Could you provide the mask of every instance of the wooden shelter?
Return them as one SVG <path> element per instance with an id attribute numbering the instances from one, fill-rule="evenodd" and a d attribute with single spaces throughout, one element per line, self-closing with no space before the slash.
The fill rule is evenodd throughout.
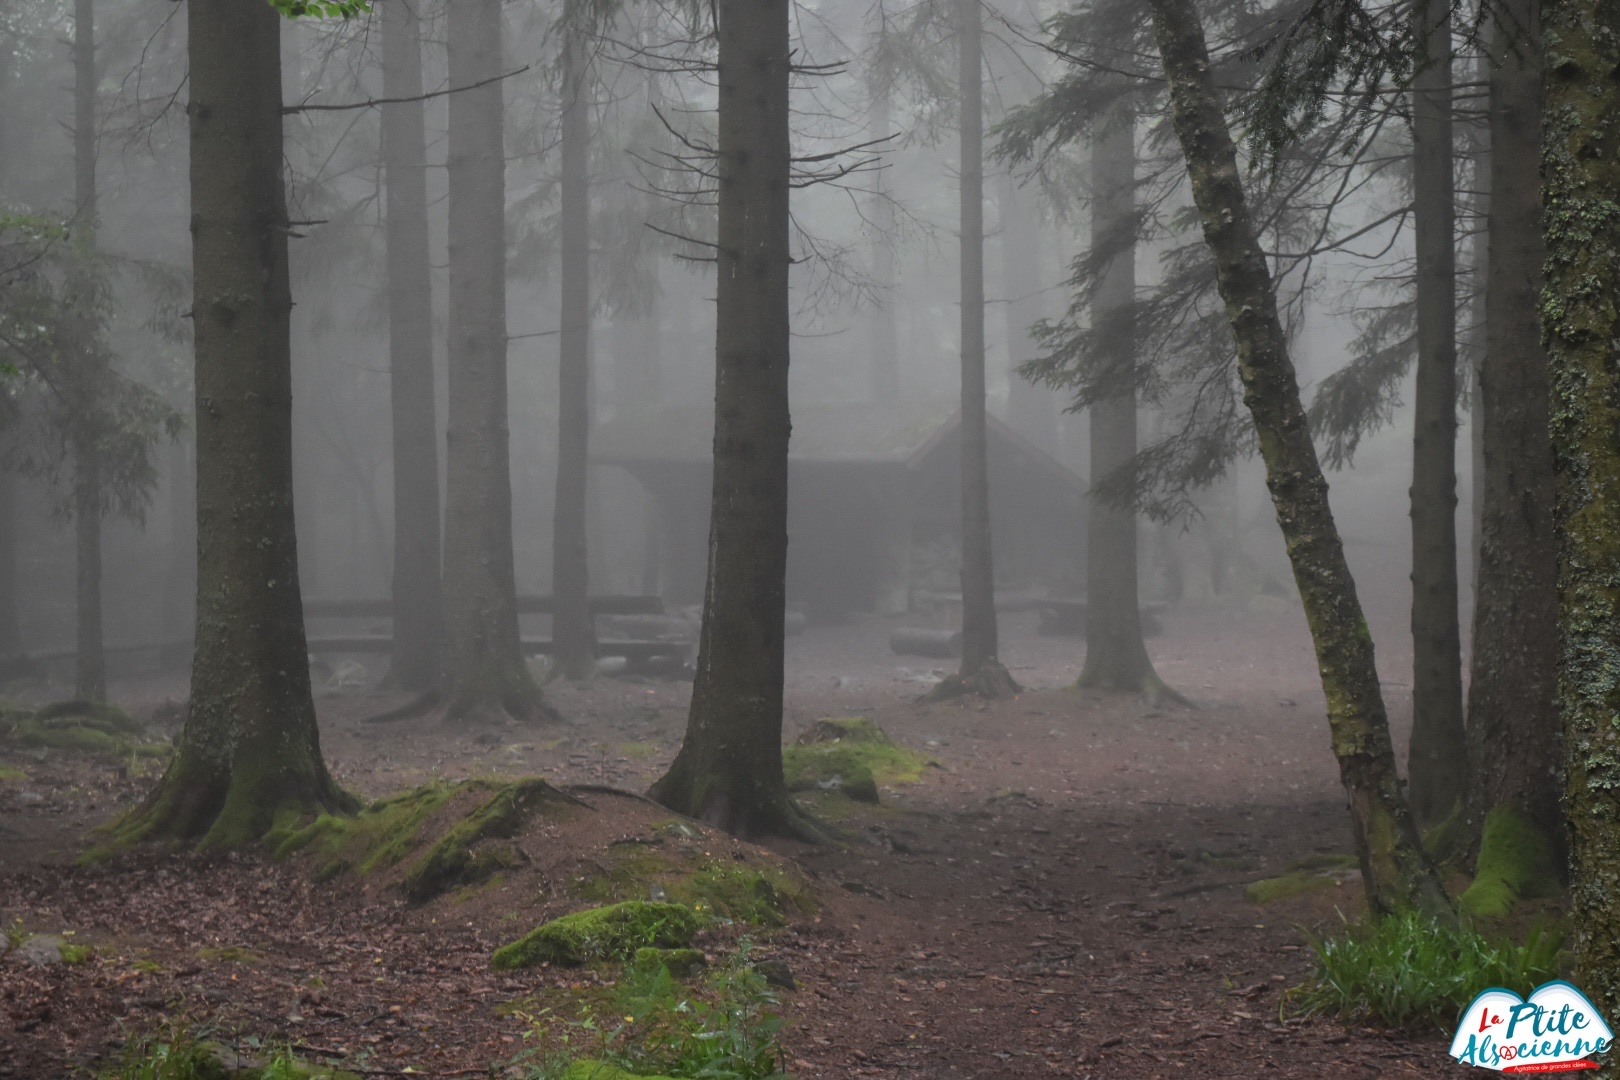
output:
<path id="1" fill-rule="evenodd" d="M 889 408 L 870 404 L 804 405 L 794 407 L 790 460 L 788 603 L 821 618 L 859 610 L 893 615 L 909 610 L 916 589 L 955 591 L 960 534 L 960 418 L 953 405 L 936 402 Z M 662 593 L 673 604 L 699 601 L 704 589 L 712 464 L 713 406 L 671 405 L 613 418 L 593 435 L 593 460 L 626 469 L 645 487 L 657 509 Z M 1071 470 L 992 416 L 988 428 L 992 518 L 998 585 L 1005 587 L 1050 586 L 1079 579 L 1084 562 L 1084 482 Z"/>

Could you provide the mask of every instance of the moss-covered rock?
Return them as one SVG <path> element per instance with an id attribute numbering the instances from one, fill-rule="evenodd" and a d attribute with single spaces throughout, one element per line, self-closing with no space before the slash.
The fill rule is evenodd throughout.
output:
<path id="1" fill-rule="evenodd" d="M 1340 884 L 1340 880 L 1330 876 L 1304 871 L 1291 871 L 1283 875 L 1253 882 L 1245 887 L 1244 894 L 1249 901 L 1258 904 L 1264 904 L 1331 888 Z"/>
<path id="2" fill-rule="evenodd" d="M 144 740 L 144 727 L 115 706 L 87 701 L 67 701 L 44 706 L 36 710 L 10 707 L 0 712 L 0 743 L 28 749 L 51 749 L 108 758 L 161 757 L 171 753 L 172 747 L 166 742 Z"/>
<path id="3" fill-rule="evenodd" d="M 628 1072 L 613 1064 L 593 1059 L 581 1059 L 570 1064 L 560 1075 L 558 1080 L 674 1080 L 674 1078 L 662 1075 L 638 1074 Z"/>
<path id="4" fill-rule="evenodd" d="M 1499 806 L 1488 813 L 1484 824 L 1474 881 L 1457 901 L 1463 910 L 1475 916 L 1504 917 L 1510 913 L 1519 900 L 1556 894 L 1561 888 L 1558 868 L 1552 856 L 1553 846 L 1526 817 L 1511 807 Z"/>
<path id="5" fill-rule="evenodd" d="M 937 763 L 926 756 L 898 745 L 872 721 L 863 717 L 840 717 L 819 719 L 793 744 L 784 748 L 784 775 L 789 791 L 837 791 L 860 802 L 878 803 L 878 785 L 917 782 L 925 769 Z"/>
<path id="6" fill-rule="evenodd" d="M 491 965 L 499 970 L 527 967 L 543 963 L 574 967 L 591 962 L 628 959 L 639 947 L 680 948 L 688 947 L 699 926 L 699 916 L 685 906 L 671 903 L 629 901 L 578 912 L 542 924 L 524 937 L 495 951 Z"/>
<path id="7" fill-rule="evenodd" d="M 659 968 L 666 968 L 673 978 L 689 978 L 707 966 L 707 958 L 701 950 L 689 948 L 673 948 L 644 947 L 636 949 L 630 965 L 638 971 L 656 972 Z"/>

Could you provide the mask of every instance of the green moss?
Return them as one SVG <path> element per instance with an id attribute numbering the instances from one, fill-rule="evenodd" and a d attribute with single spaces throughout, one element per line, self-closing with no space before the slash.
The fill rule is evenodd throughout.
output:
<path id="1" fill-rule="evenodd" d="M 1460 866 L 1467 855 L 1471 842 L 1471 838 L 1461 803 L 1457 803 L 1446 818 L 1425 831 L 1422 838 L 1422 846 L 1437 866 Z"/>
<path id="2" fill-rule="evenodd" d="M 157 974 L 163 971 L 161 964 L 150 960 L 136 960 L 132 965 L 133 970 L 140 973 L 147 974 Z"/>
<path id="3" fill-rule="evenodd" d="M 1348 853 L 1325 853 L 1309 856 L 1292 864 L 1288 869 L 1304 871 L 1350 870 L 1359 869 L 1359 860 L 1356 855 Z"/>
<path id="4" fill-rule="evenodd" d="M 926 756 L 894 743 L 877 725 L 865 717 L 840 717 L 819 719 L 794 744 L 784 748 L 784 773 L 789 791 L 835 790 L 859 802 L 878 803 L 878 784 L 917 783 L 925 769 L 938 763 Z"/>
<path id="5" fill-rule="evenodd" d="M 621 755 L 635 761 L 645 761 L 657 755 L 661 749 L 657 744 L 648 742 L 626 742 L 618 745 L 618 750 Z"/>
<path id="6" fill-rule="evenodd" d="M 545 963 L 572 966 L 598 961 L 626 959 L 641 947 L 681 948 L 689 945 L 699 925 L 699 917 L 691 910 L 679 904 L 636 901 L 583 910 L 545 923 L 522 938 L 495 951 L 491 965 L 500 971 Z"/>
<path id="7" fill-rule="evenodd" d="M 64 942 L 58 945 L 58 951 L 64 963 L 71 965 L 80 965 L 86 963 L 94 957 L 95 951 L 93 947 L 76 943 Z"/>
<path id="8" fill-rule="evenodd" d="M 1277 877 L 1259 880 L 1245 887 L 1245 897 L 1255 904 L 1265 904 L 1334 887 L 1341 883 L 1340 879 L 1312 872 L 1295 871 Z"/>
<path id="9" fill-rule="evenodd" d="M 111 719 L 98 710 L 118 711 L 108 706 L 96 706 L 97 712 L 45 715 L 43 710 L 39 713 L 9 713 L 0 718 L 0 745 L 11 745 L 28 749 L 49 749 L 107 758 L 162 757 L 172 752 L 172 746 L 164 742 L 145 742 L 126 729 L 125 720 Z"/>
<path id="10" fill-rule="evenodd" d="M 673 881 L 667 886 L 670 897 L 707 914 L 711 912 L 725 918 L 757 926 L 774 927 L 784 926 L 791 913 L 812 911 L 813 906 L 800 888 L 785 874 L 773 867 L 755 867 L 736 861 L 713 860 L 703 864 L 698 870 L 686 878 Z"/>
<path id="11" fill-rule="evenodd" d="M 0 781 L 24 781 L 28 779 L 28 775 L 24 770 L 11 766 L 0 764 Z"/>
<path id="12" fill-rule="evenodd" d="M 1557 894 L 1561 887 L 1558 871 L 1551 854 L 1552 847 L 1538 829 L 1516 809 L 1499 805 L 1486 816 L 1474 881 L 1459 899 L 1460 908 L 1475 916 L 1503 917 L 1509 914 L 1520 899 Z"/>
<path id="13" fill-rule="evenodd" d="M 644 947 L 636 949 L 630 965 L 638 971 L 655 972 L 660 968 L 666 968 L 674 978 L 689 978 L 707 966 L 707 958 L 701 950 L 689 948 L 673 948 Z"/>
<path id="14" fill-rule="evenodd" d="M 669 1076 L 631 1073 L 613 1064 L 593 1059 L 583 1059 L 572 1062 L 559 1076 L 557 1080 L 675 1080 Z"/>
<path id="15" fill-rule="evenodd" d="M 520 858 L 515 849 L 504 846 L 474 847 L 483 839 L 514 836 L 542 803 L 562 799 L 559 792 L 543 780 L 531 779 L 503 786 L 483 805 L 453 826 L 409 868 L 402 883 L 404 894 L 414 902 L 421 903 L 458 885 L 477 884 L 516 864 Z"/>
<path id="16" fill-rule="evenodd" d="M 374 802 L 352 818 L 322 814 L 302 829 L 273 831 L 268 844 L 275 856 L 284 858 L 308 848 L 316 853 L 316 880 L 325 881 L 350 870 L 362 876 L 401 863 L 421 841 L 421 834 L 428 819 L 445 806 L 457 789 L 442 781 L 436 782 Z"/>

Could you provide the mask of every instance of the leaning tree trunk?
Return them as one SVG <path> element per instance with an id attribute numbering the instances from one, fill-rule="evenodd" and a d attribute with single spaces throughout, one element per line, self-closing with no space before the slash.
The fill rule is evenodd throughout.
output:
<path id="1" fill-rule="evenodd" d="M 322 812 L 353 812 L 358 803 L 334 783 L 322 759 L 309 679 L 292 501 L 290 314 L 279 59 L 279 17 L 272 6 L 233 0 L 192 0 L 187 4 L 198 520 L 198 612 L 189 709 L 176 754 L 162 780 L 141 806 L 110 830 L 117 843 L 155 837 L 198 842 L 201 847 L 241 846 L 259 840 L 278 819 Z"/>
<path id="2" fill-rule="evenodd" d="M 817 831 L 784 789 L 781 748 L 783 687 L 789 415 L 789 5 L 787 0 L 717 0 L 718 76 L 718 141 L 715 165 L 718 187 L 716 367 L 714 457 L 708 572 L 697 666 L 687 730 L 676 760 L 649 793 L 655 801 L 735 834 L 815 836 Z"/>
<path id="3" fill-rule="evenodd" d="M 445 636 L 440 680 L 449 718 L 474 720 L 505 715 L 528 720 L 549 713 L 522 656 L 516 608 L 508 424 L 505 222 L 501 0 L 467 0 L 448 21 L 449 84 L 455 92 L 449 95 L 449 358 L 446 521 L 444 533 Z"/>
<path id="4" fill-rule="evenodd" d="M 1496 62 L 1490 75 L 1491 191 L 1482 391 L 1484 472 L 1468 724 L 1470 757 L 1474 770 L 1468 818 L 1476 834 L 1490 814 L 1513 817 L 1485 832 L 1487 844 L 1498 845 L 1528 827 L 1540 838 L 1529 845 L 1547 853 L 1542 865 L 1562 871 L 1566 861 L 1559 778 L 1562 750 L 1555 697 L 1557 663 L 1558 575 L 1552 516 L 1553 466 L 1548 429 L 1549 390 L 1546 354 L 1539 337 L 1538 312 L 1545 252 L 1541 230 L 1540 151 L 1541 68 L 1537 0 L 1505 0 L 1497 9 Z M 1480 866 L 1513 862 L 1513 851 L 1483 851 Z M 1513 883 L 1523 891 L 1539 883 L 1526 880 Z"/>
<path id="5" fill-rule="evenodd" d="M 558 425 L 558 451 L 553 523 L 553 656 L 563 674 L 572 679 L 586 678 L 594 671 L 595 635 L 589 604 L 588 521 L 588 461 L 591 418 L 590 389 L 591 260 L 589 155 L 590 139 L 586 41 L 578 30 L 566 32 L 564 63 L 560 198 L 561 260 Z"/>
<path id="6" fill-rule="evenodd" d="M 74 414 L 70 419 L 74 472 L 74 519 L 76 562 L 76 646 L 75 695 L 79 700 L 104 701 L 106 685 L 102 606 L 102 466 L 99 450 L 99 403 L 105 374 L 95 316 L 87 310 L 78 314 L 78 355 L 73 358 Z M 75 217 L 85 258 L 93 257 L 97 213 L 94 0 L 74 0 L 74 121 Z M 85 281 L 80 302 L 89 306 L 91 287 Z"/>
<path id="7" fill-rule="evenodd" d="M 1151 0 L 1154 24 L 1171 96 L 1173 123 L 1184 153 L 1193 194 L 1217 271 L 1218 287 L 1234 332 L 1245 401 L 1253 418 L 1272 496 L 1315 646 L 1326 700 L 1332 744 L 1350 803 L 1354 836 L 1370 908 L 1380 914 L 1413 907 L 1449 919 L 1452 910 L 1434 868 L 1422 851 L 1398 775 L 1370 637 L 1329 505 L 1327 485 L 1314 448 L 1277 307 L 1274 286 L 1244 195 L 1235 150 L 1210 69 L 1206 41 L 1192 0 Z"/>
<path id="8" fill-rule="evenodd" d="M 1122 389 L 1117 395 L 1093 404 L 1090 410 L 1090 478 L 1093 492 L 1128 475 L 1137 451 L 1137 408 L 1134 389 L 1135 347 L 1135 112 L 1123 98 L 1102 121 L 1092 153 L 1092 237 L 1119 249 L 1100 278 L 1091 297 L 1093 324 L 1101 342 L 1099 362 L 1107 382 Z M 1155 698 L 1165 689 L 1155 672 L 1144 645 L 1139 606 L 1137 523 L 1133 505 L 1118 506 L 1095 496 L 1089 501 L 1087 527 L 1087 646 L 1079 687 L 1138 692 Z"/>
<path id="9" fill-rule="evenodd" d="M 437 432 L 423 102 L 399 101 L 382 106 L 382 150 L 386 188 L 386 237 L 394 503 L 393 634 L 389 681 L 403 689 L 427 693 L 437 687 L 443 619 Z M 383 96 L 391 99 L 420 97 L 423 83 L 419 16 L 411 3 L 400 0 L 382 4 Z"/>
<path id="10" fill-rule="evenodd" d="M 941 683 L 934 693 L 941 698 L 972 692 L 988 698 L 1016 694 L 1018 687 L 999 659 L 998 627 L 995 606 L 985 401 L 986 389 L 984 313 L 983 232 L 982 38 L 980 0 L 956 0 L 959 63 L 960 233 L 960 410 L 962 530 L 960 571 L 963 599 L 963 650 L 959 673 Z"/>
<path id="11" fill-rule="evenodd" d="M 1575 982 L 1611 1020 L 1620 1014 L 1620 791 L 1620 588 L 1620 506 L 1611 489 L 1620 470 L 1620 210 L 1614 198 L 1620 184 L 1620 85 L 1620 8 L 1609 0 L 1543 0 L 1541 23 L 1549 66 L 1544 82 L 1542 175 L 1546 279 L 1540 308 L 1550 373 L 1550 429 L 1556 475 L 1554 521 L 1558 544 L 1559 648 L 1557 687 L 1566 743 L 1566 806 L 1570 828 L 1573 923 L 1575 928 Z"/>
<path id="12" fill-rule="evenodd" d="M 1466 790 L 1466 741 L 1463 725 L 1456 547 L 1456 360 L 1455 248 L 1450 19 L 1450 0 L 1425 0 L 1414 8 L 1414 34 L 1426 53 L 1413 80 L 1413 156 L 1417 310 L 1417 348 L 1412 486 L 1410 490 L 1412 533 L 1413 720 L 1409 748 L 1409 785 L 1413 810 L 1419 823 L 1436 823 L 1458 808 Z"/>

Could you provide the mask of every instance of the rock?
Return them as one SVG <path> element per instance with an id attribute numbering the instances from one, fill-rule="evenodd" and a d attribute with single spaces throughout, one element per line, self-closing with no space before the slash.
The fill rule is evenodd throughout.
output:
<path id="1" fill-rule="evenodd" d="M 707 958 L 701 950 L 689 948 L 671 948 L 643 947 L 637 949 L 632 960 L 632 967 L 641 971 L 657 971 L 660 967 L 667 968 L 671 976 L 678 979 L 690 977 L 707 966 Z"/>
<path id="2" fill-rule="evenodd" d="M 764 977 L 767 985 L 787 990 L 797 990 L 797 983 L 789 967 L 784 961 L 777 959 L 766 959 L 755 962 L 752 966 L 754 971 Z"/>
<path id="3" fill-rule="evenodd" d="M 36 935 L 29 938 L 6 955 L 7 959 L 37 967 L 46 967 L 59 965 L 65 963 L 62 948 L 68 944 L 64 938 L 53 935 Z"/>

